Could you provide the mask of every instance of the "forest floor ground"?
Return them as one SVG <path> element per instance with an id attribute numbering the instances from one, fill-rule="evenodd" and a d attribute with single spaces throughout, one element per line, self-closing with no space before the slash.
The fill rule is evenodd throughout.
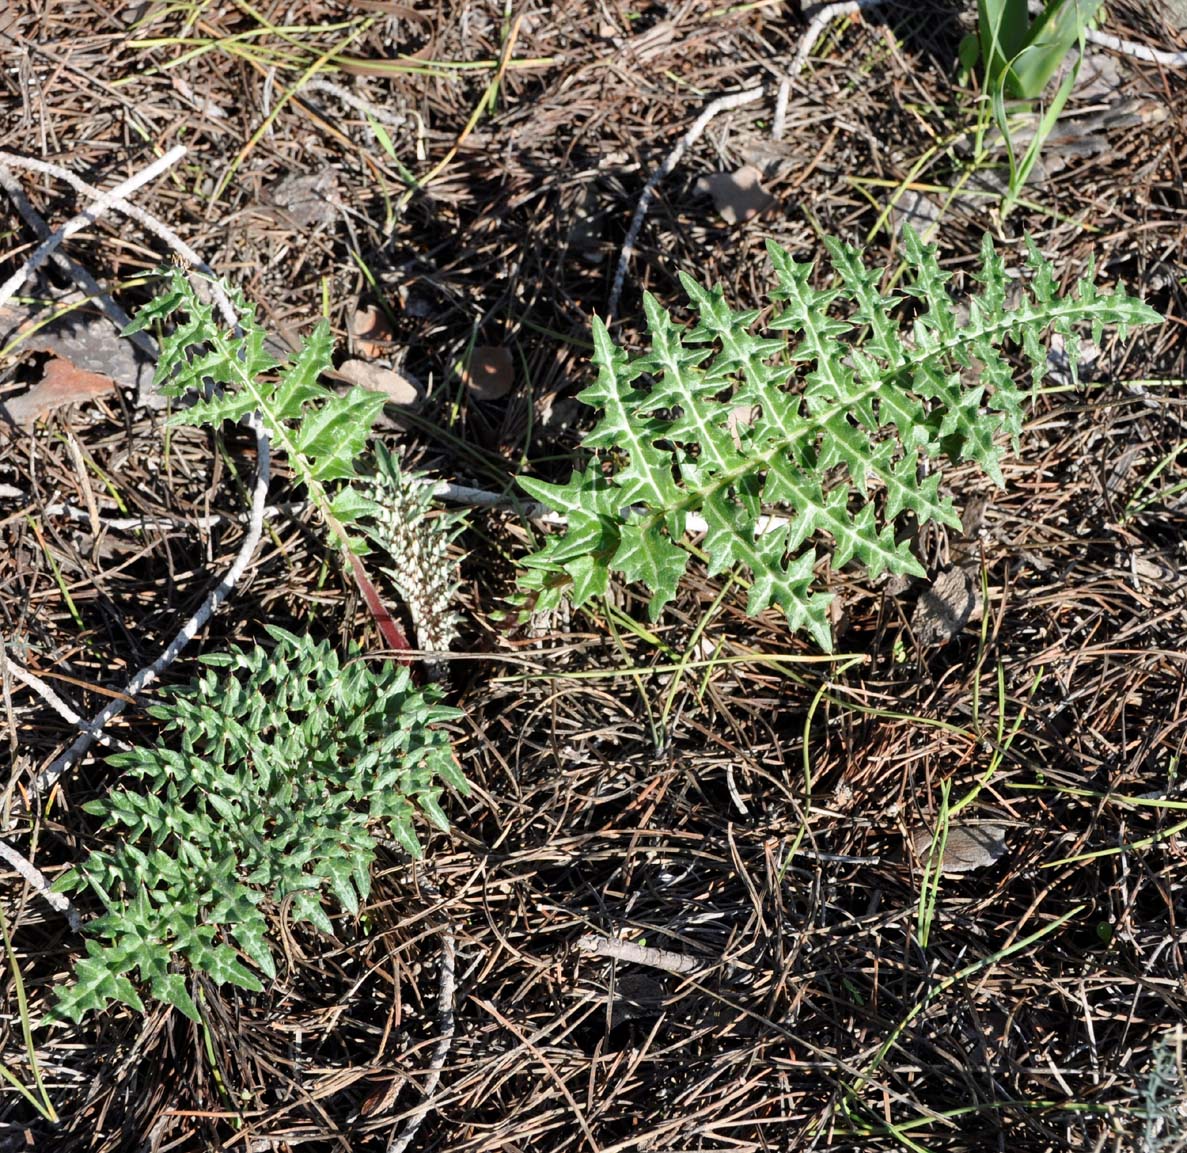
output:
<path id="1" fill-rule="evenodd" d="M 988 230 L 1015 267 L 1030 237 L 1068 284 L 1088 267 L 1159 309 L 1165 324 L 1105 341 L 1076 382 L 1053 375 L 1036 395 L 1001 489 L 966 465 L 944 473 L 965 531 L 926 530 L 916 544 L 929 578 L 895 584 L 844 571 L 824 575 L 837 599 L 834 656 L 827 662 L 775 612 L 747 618 L 744 591 L 695 567 L 658 623 L 631 586 L 532 632 L 505 616 L 518 561 L 544 530 L 509 511 L 474 510 L 461 541 L 463 627 L 447 695 L 462 712 L 454 747 L 474 792 L 448 800 L 453 834 L 433 833 L 417 866 L 385 849 L 362 917 L 335 917 L 336 939 L 289 926 L 286 968 L 263 994 L 207 989 L 202 1027 L 163 1007 L 33 1028 L 34 1056 L 60 1121 L 46 1122 L 15 1089 L 0 1084 L 0 1144 L 64 1151 L 387 1149 L 417 1111 L 442 1018 L 437 992 L 445 926 L 456 939 L 455 1031 L 414 1148 L 478 1153 L 623 1153 L 627 1150 L 1167 1150 L 1187 1148 L 1182 1026 L 1187 1016 L 1187 795 L 1182 792 L 1187 670 L 1187 74 L 1090 46 L 1079 86 L 1018 205 L 1001 219 L 1001 150 L 975 154 L 976 87 L 956 84 L 956 53 L 976 6 L 892 3 L 830 24 L 793 84 L 784 138 L 771 139 L 774 92 L 808 25 L 794 4 L 394 2 L 64 0 L 10 4 L 0 16 L 0 147 L 110 188 L 179 143 L 186 158 L 133 197 L 256 303 L 264 326 L 292 346 L 325 313 L 345 359 L 394 370 L 381 436 L 413 468 L 486 491 L 511 492 L 516 474 L 564 478 L 591 414 L 573 398 L 591 379 L 591 321 L 607 314 L 616 264 L 644 183 L 710 99 L 763 82 L 768 96 L 717 118 L 659 188 L 629 265 L 613 337 L 639 348 L 644 289 L 681 314 L 680 270 L 757 308 L 772 280 L 765 241 L 814 260 L 836 235 L 894 276 L 904 220 L 925 231 L 960 291 Z M 91 715 L 167 642 L 235 555 L 251 439 L 171 431 L 90 326 L 75 347 L 7 339 L 0 369 L 0 626 L 7 649 Z M 370 618 L 301 515 L 279 520 L 229 601 L 168 674 L 187 681 L 197 654 L 264 639 L 266 623 L 379 647 Z M 0 1057 L 22 1085 L 33 1083 L 14 971 L 37 1023 L 82 951 L 82 938 L 14 872 L 0 878 L 13 965 L 1 971 Z M 111 788 L 113 769 L 91 756 L 5 836 L 53 878 L 99 834 L 82 805 Z M 166 250 L 137 224 L 106 215 L 62 249 L 134 312 Z M 983 785 L 964 818 L 997 841 L 991 861 L 942 875 L 927 944 L 921 944 L 918 830 L 934 827 L 945 782 L 954 800 Z M 5 682 L 14 799 L 73 737 L 70 726 L 20 684 Z M 987 593 L 982 612 L 940 644 L 918 607 L 938 577 L 957 568 Z M 1187 47 L 1169 6 L 1110 2 L 1107 30 L 1163 49 Z M 578 950 L 590 933 L 698 957 L 693 973 L 670 973 Z M 19 171 L 24 194 L 52 226 L 85 203 L 60 179 Z M 704 181 L 750 165 L 767 194 L 721 215 Z M 4 199 L 0 274 L 17 269 L 37 239 Z M 100 377 L 57 396 L 45 383 L 53 355 Z M 152 739 L 152 718 L 131 708 L 115 729 L 123 739 Z M 19 299 L 77 290 L 55 271 Z"/>

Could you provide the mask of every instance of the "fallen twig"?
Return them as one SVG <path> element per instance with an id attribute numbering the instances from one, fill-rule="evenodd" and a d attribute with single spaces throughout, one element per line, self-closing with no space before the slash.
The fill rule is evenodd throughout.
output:
<path id="1" fill-rule="evenodd" d="M 44 874 L 5 841 L 0 839 L 0 857 L 6 862 L 55 910 L 65 915 L 72 931 L 78 931 L 81 923 L 80 914 L 66 895 L 52 890 L 52 884 Z"/>
<path id="2" fill-rule="evenodd" d="M 394 1135 L 388 1147 L 388 1153 L 404 1153 L 414 1139 L 425 1118 L 435 1106 L 434 1095 L 441 1078 L 441 1073 L 450 1050 L 455 1030 L 455 983 L 456 941 L 452 927 L 447 919 L 440 931 L 442 949 L 438 993 L 438 1009 L 439 1031 L 430 1061 L 429 1073 L 422 1091 L 424 1099 L 409 1118 L 407 1125 L 398 1136 Z M 420 882 L 422 888 L 440 902 L 441 894 L 423 878 Z"/>
<path id="3" fill-rule="evenodd" d="M 764 90 L 762 85 L 718 98 L 708 105 L 648 180 L 643 189 L 630 224 L 620 255 L 607 308 L 609 324 L 615 319 L 626 275 L 626 271 L 651 201 L 658 186 L 675 168 L 687 150 L 695 144 L 711 121 L 720 113 L 755 102 L 763 96 Z"/>
<path id="4" fill-rule="evenodd" d="M 97 199 L 104 196 L 105 209 L 110 208 L 130 218 L 160 239 L 188 265 L 204 275 L 198 289 L 208 289 L 228 325 L 234 327 L 239 322 L 234 308 L 213 272 L 200 255 L 174 232 L 153 216 L 115 193 L 103 194 L 68 170 L 53 164 L 0 151 L 0 171 L 4 166 L 37 172 L 63 180 L 78 191 Z M 27 277 L 28 273 L 23 271 L 19 274 Z"/>
<path id="5" fill-rule="evenodd" d="M 94 197 L 92 203 L 44 239 L 38 247 L 0 288 L 0 307 L 8 302 L 28 279 L 65 239 L 96 221 L 119 201 L 169 168 L 186 154 L 185 146 L 175 147 L 143 171 L 134 175 L 107 192 L 101 192 L 92 188 L 87 189 Z M 0 161 L 10 166 L 22 166 L 22 158 L 0 152 Z"/>
<path id="6" fill-rule="evenodd" d="M 676 974 L 685 975 L 705 968 L 710 962 L 701 958 L 596 934 L 586 934 L 577 941 L 577 949 L 584 953 L 606 957 L 619 961 L 647 966 Z"/>
<path id="7" fill-rule="evenodd" d="M 118 330 L 123 330 L 132 320 L 85 268 L 60 251 L 53 251 L 51 261 L 72 281 L 80 286 Z M 53 233 L 49 226 L 32 205 L 12 171 L 4 162 L 0 160 L 0 185 L 8 195 L 18 212 L 39 239 L 46 239 Z M 159 353 L 156 344 L 146 332 L 136 332 L 131 338 L 134 344 L 152 360 L 156 360 Z"/>
<path id="8" fill-rule="evenodd" d="M 11 656 L 6 654 L 3 662 L 5 667 L 2 671 L 8 673 L 34 691 L 44 702 L 52 707 L 63 719 L 86 732 L 93 730 L 93 724 L 82 716 L 53 689 L 35 674 L 26 669 Z M 121 750 L 129 747 L 99 730 L 95 730 L 91 733 L 94 739 L 105 746 Z"/>
<path id="9" fill-rule="evenodd" d="M 37 776 L 33 784 L 33 795 L 42 795 L 101 738 L 103 729 L 126 708 L 130 700 L 159 677 L 201 629 L 234 588 L 253 557 L 263 530 L 265 500 L 270 479 L 270 441 L 261 420 L 255 414 L 244 419 L 256 438 L 257 466 L 248 525 L 238 553 L 227 572 L 156 660 L 136 673 L 124 688 L 124 696 L 114 698 L 88 722 L 78 721 L 83 731 L 63 754 Z M 144 172 L 104 194 L 59 166 L 0 152 L 0 168 L 22 168 L 59 177 L 92 199 L 92 205 L 45 241 L 6 285 L 15 284 L 14 292 L 26 280 L 39 256 L 43 260 L 54 251 L 50 239 L 63 240 L 74 221 L 90 222 L 109 207 L 130 217 L 159 237 L 187 263 L 211 276 L 209 269 L 194 250 L 154 217 L 124 200 L 122 193 L 138 186 L 182 156 L 186 150 L 178 146 Z M 228 326 L 236 328 L 239 319 L 230 300 L 216 281 L 203 278 Z M 12 196 L 12 181 L 3 184 Z M 0 289 L 0 302 L 6 299 Z"/>
<path id="10" fill-rule="evenodd" d="M 270 476 L 270 442 L 259 418 L 254 415 L 245 419 L 256 435 L 258 465 L 252 496 L 251 515 L 245 536 L 235 560 L 219 582 L 162 653 L 152 664 L 140 670 L 123 689 L 127 697 L 114 699 L 90 721 L 88 727 L 51 765 L 38 775 L 33 784 L 33 793 L 42 795 L 87 752 L 103 728 L 127 707 L 128 700 L 154 682 L 173 662 L 228 596 L 251 561 L 262 534 L 265 502 Z"/>

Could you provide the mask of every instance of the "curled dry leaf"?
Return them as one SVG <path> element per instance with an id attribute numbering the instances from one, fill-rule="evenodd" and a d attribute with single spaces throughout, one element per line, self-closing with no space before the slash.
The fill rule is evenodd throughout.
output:
<path id="1" fill-rule="evenodd" d="M 290 174 L 271 187 L 266 194 L 266 198 L 276 208 L 288 214 L 292 221 L 300 227 L 305 228 L 330 225 L 336 219 L 340 196 L 337 175 L 331 168 L 318 173 L 310 174 Z"/>
<path id="2" fill-rule="evenodd" d="M 468 366 L 463 372 L 463 380 L 471 395 L 476 399 L 483 401 L 497 400 L 507 395 L 511 390 L 514 380 L 514 375 L 511 350 L 504 346 L 475 346 Z"/>
<path id="3" fill-rule="evenodd" d="M 729 413 L 727 419 L 727 427 L 736 448 L 740 450 L 743 433 L 748 428 L 759 418 L 760 412 L 759 406 L 747 404 L 743 404 L 734 407 Z"/>
<path id="4" fill-rule="evenodd" d="M 375 305 L 361 305 L 355 309 L 350 318 L 349 327 L 356 351 L 363 358 L 373 360 L 385 355 L 393 338 L 391 327 L 385 314 Z"/>
<path id="5" fill-rule="evenodd" d="M 733 173 L 716 173 L 698 180 L 697 189 L 710 195 L 719 214 L 728 224 L 735 224 L 752 219 L 773 206 L 777 202 L 761 185 L 761 173 L 756 167 L 746 164 Z"/>
<path id="6" fill-rule="evenodd" d="M 994 864 L 1005 854 L 1007 848 L 1005 838 L 1008 826 L 1000 823 L 983 822 L 972 824 L 954 824 L 949 826 L 940 868 L 944 875 L 957 875 L 978 870 Z M 931 850 L 935 832 L 924 827 L 913 831 L 910 839 L 915 855 L 924 861 Z"/>
<path id="7" fill-rule="evenodd" d="M 423 397 L 423 389 L 415 380 L 394 369 L 381 366 L 368 360 L 348 359 L 341 364 L 334 375 L 350 384 L 385 394 L 389 403 L 408 407 L 418 402 Z"/>
<path id="8" fill-rule="evenodd" d="M 954 568 L 938 575 L 930 588 L 921 595 L 912 618 L 911 628 L 919 644 L 925 647 L 948 644 L 981 608 L 980 588 L 972 575 L 961 568 Z"/>
<path id="9" fill-rule="evenodd" d="M 58 408 L 114 393 L 117 384 L 110 376 L 79 369 L 69 360 L 62 357 L 53 357 L 45 364 L 41 380 L 25 393 L 7 400 L 3 407 L 9 418 L 17 425 L 28 430 L 39 420 Z"/>
<path id="10" fill-rule="evenodd" d="M 890 213 L 896 229 L 900 232 L 904 225 L 910 225 L 923 239 L 931 239 L 937 226 L 942 218 L 944 210 L 942 204 L 932 197 L 913 189 L 907 189 L 892 202 Z"/>

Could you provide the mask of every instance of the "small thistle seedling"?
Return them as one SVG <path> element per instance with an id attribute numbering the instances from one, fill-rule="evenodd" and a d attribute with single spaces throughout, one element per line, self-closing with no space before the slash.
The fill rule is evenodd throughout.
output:
<path id="1" fill-rule="evenodd" d="M 371 508 L 349 484 L 332 491 L 336 482 L 351 480 L 373 424 L 384 406 L 384 395 L 355 386 L 340 395 L 319 382 L 320 375 L 331 366 L 332 337 L 324 319 L 305 340 L 291 363 L 282 366 L 266 349 L 266 334 L 256 319 L 255 310 L 239 290 L 224 286 L 240 320 L 238 332 L 224 331 L 215 319 L 212 306 L 200 300 L 184 271 L 171 268 L 163 290 L 139 312 L 124 334 L 137 332 L 157 321 L 174 326 L 164 334 L 154 380 L 168 398 L 181 399 L 192 389 L 197 394 L 193 403 L 174 412 L 169 421 L 174 425 L 215 426 L 256 413 L 274 447 L 284 455 L 341 548 L 357 550 L 359 538 L 348 535 L 346 529 Z"/>
<path id="2" fill-rule="evenodd" d="M 368 895 L 378 828 L 415 857 L 422 851 L 414 826 L 417 810 L 443 831 L 450 827 L 438 800 L 444 784 L 464 795 L 468 790 L 442 725 L 461 714 L 441 704 L 439 690 L 413 688 L 407 668 L 364 660 L 357 652 L 341 662 L 331 646 L 272 627 L 276 647 L 204 656 L 211 669 L 187 687 L 173 689 L 149 712 L 164 723 L 158 742 L 110 757 L 129 782 L 83 807 L 112 832 L 111 846 L 94 850 L 56 885 L 63 891 L 93 888 L 107 911 L 87 925 L 86 957 L 77 964 L 74 983 L 60 992 L 53 1014 L 74 1021 L 117 1000 L 144 1011 L 134 976 L 154 997 L 199 1020 L 191 985 L 195 975 L 257 991 L 276 974 L 266 915 L 269 909 L 333 935 L 333 924 L 322 903 L 328 897 L 353 916 Z"/>
<path id="3" fill-rule="evenodd" d="M 130 334 L 158 321 L 166 326 L 155 378 L 167 397 L 180 399 L 193 389 L 198 398 L 171 415 L 173 425 L 217 425 L 256 414 L 275 450 L 284 455 L 335 545 L 345 554 L 347 565 L 392 647 L 408 647 L 385 628 L 387 613 L 358 558 L 374 543 L 391 558 L 392 567 L 384 569 L 407 604 L 421 648 L 447 649 L 456 636 L 457 618 L 450 606 L 458 585 L 457 564 L 448 551 L 466 524 L 461 513 L 428 516 L 433 488 L 422 477 L 402 473 L 395 459 L 381 444 L 376 444 L 374 473 L 359 474 L 356 465 L 386 398 L 380 393 L 354 386 L 340 395 L 318 379 L 331 367 L 332 340 L 327 322 L 321 321 L 289 364 L 282 365 L 266 351 L 267 337 L 241 291 L 222 285 L 241 320 L 237 331 L 223 331 L 182 270 L 171 269 L 162 292 L 140 312 L 126 331 Z M 440 675 L 440 660 L 429 671 Z"/>
<path id="4" fill-rule="evenodd" d="M 691 329 L 677 325 L 650 293 L 643 298 L 650 346 L 635 357 L 615 347 L 604 324 L 594 322 L 596 381 L 579 395 L 600 414 L 583 443 L 592 456 L 564 485 L 522 477 L 523 490 L 567 518 L 567 528 L 526 559 L 521 586 L 537 611 L 553 610 L 568 595 L 577 606 L 606 593 L 613 571 L 650 589 L 652 620 L 674 596 L 689 559 L 686 537 L 692 516 L 702 519 L 710 577 L 732 568 L 749 583 L 748 613 L 779 605 L 793 631 L 805 630 L 827 651 L 831 646 L 827 596 L 816 588 L 816 537 L 831 536 L 834 568 L 858 560 L 870 573 L 924 574 L 899 526 L 907 515 L 960 528 L 950 498 L 941 495 L 937 458 L 974 462 L 1001 486 L 1002 438 L 1018 446 L 1025 398 L 1001 349 L 1007 340 L 1020 346 L 1036 388 L 1046 372 L 1045 331 L 1055 331 L 1074 349 L 1083 325 L 1099 340 L 1104 325 L 1131 326 L 1157 322 L 1157 313 L 1119 289 L 1105 294 L 1094 286 L 1092 265 L 1068 295 L 1061 296 L 1050 267 L 1029 244 L 1030 282 L 1014 304 L 1004 263 L 986 236 L 965 319 L 957 312 L 933 249 L 908 230 L 903 236 L 908 286 L 899 292 L 879 293 L 881 270 L 866 268 L 857 248 L 826 238 L 835 278 L 826 288 L 813 288 L 814 264 L 797 262 L 774 242 L 767 245 L 777 276 L 763 335 L 752 332 L 760 310 L 737 311 L 685 274 L 680 278 L 697 318 Z M 917 313 L 908 333 L 901 330 L 897 316 L 906 303 Z"/>

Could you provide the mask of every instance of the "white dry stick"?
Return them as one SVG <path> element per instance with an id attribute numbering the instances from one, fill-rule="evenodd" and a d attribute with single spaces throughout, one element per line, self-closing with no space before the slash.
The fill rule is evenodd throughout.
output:
<path id="1" fill-rule="evenodd" d="M 3 840 L 0 840 L 0 857 L 6 862 L 56 911 L 65 915 L 72 931 L 78 932 L 81 923 L 80 915 L 70 900 L 63 894 L 53 891 L 51 883 L 35 866 Z"/>
<path id="2" fill-rule="evenodd" d="M 807 29 L 801 39 L 791 65 L 780 84 L 777 95 L 772 128 L 772 138 L 777 141 L 783 138 L 792 80 L 799 74 L 814 46 L 829 23 L 838 16 L 849 15 L 881 4 L 886 0 L 843 0 L 839 2 L 826 4 L 817 9 Z"/>
<path id="3" fill-rule="evenodd" d="M 221 526 L 246 523 L 250 514 L 229 515 L 216 513 L 207 515 L 190 517 L 175 516 L 101 517 L 103 530 L 115 532 L 143 532 L 151 529 L 160 530 L 183 530 L 188 529 L 206 532 Z M 47 517 L 62 516 L 81 522 L 89 521 L 89 511 L 63 502 L 54 502 L 42 507 L 42 514 Z M 265 520 L 274 520 L 284 516 L 292 517 L 302 514 L 311 507 L 307 501 L 280 505 L 267 505 L 264 511 Z"/>
<path id="4" fill-rule="evenodd" d="M 238 325 L 238 316 L 214 273 L 198 254 L 174 232 L 150 214 L 120 197 L 114 197 L 109 194 L 108 203 L 110 207 L 140 224 L 156 236 L 187 263 L 203 274 L 203 278 L 196 286 L 200 292 L 208 289 L 215 300 L 227 324 L 232 327 Z M 0 151 L 0 167 L 7 166 L 46 174 L 62 180 L 84 194 L 96 197 L 102 195 L 97 189 L 83 181 L 67 169 L 45 162 Z"/>
<path id="5" fill-rule="evenodd" d="M 712 962 L 705 959 L 596 934 L 586 934 L 577 941 L 577 949 L 584 953 L 611 958 L 618 961 L 637 964 L 681 975 L 686 975 L 702 969 Z"/>
<path id="6" fill-rule="evenodd" d="M 763 88 L 758 86 L 716 99 L 708 105 L 649 179 L 643 189 L 633 216 L 619 257 L 608 305 L 608 322 L 612 323 L 616 316 L 629 263 L 651 201 L 659 184 L 673 171 L 689 148 L 697 142 L 711 121 L 720 113 L 756 102 L 763 96 Z"/>
<path id="7" fill-rule="evenodd" d="M 9 673 L 35 692 L 44 702 L 52 707 L 63 719 L 87 732 L 91 732 L 94 739 L 105 746 L 120 750 L 128 749 L 127 745 L 106 735 L 100 730 L 93 730 L 93 724 L 78 713 L 48 685 L 40 678 L 23 667 L 10 655 L 6 655 L 4 662 Z"/>
<path id="8" fill-rule="evenodd" d="M 379 122 L 394 128 L 403 127 L 408 121 L 408 117 L 398 113 L 394 113 L 362 97 L 342 86 L 315 76 L 303 85 L 302 92 L 319 91 L 333 96 L 348 106 Z"/>
<path id="9" fill-rule="evenodd" d="M 426 481 L 434 486 L 434 495 L 442 500 L 474 507 L 502 507 L 516 510 L 529 519 L 556 526 L 565 526 L 568 522 L 567 516 L 537 502 L 445 482 Z M 756 524 L 756 537 L 787 527 L 789 522 L 788 518 L 772 515 L 764 515 Z M 685 517 L 686 530 L 693 533 L 708 533 L 708 524 L 704 517 L 695 512 L 686 512 Z M 624 517 L 629 513 L 646 514 L 648 510 L 642 506 L 633 506 L 623 510 Z"/>
<path id="10" fill-rule="evenodd" d="M 434 1107 L 434 1095 L 440 1082 L 442 1070 L 450 1050 L 455 1030 L 455 987 L 456 941 L 452 927 L 447 923 L 440 930 L 442 949 L 438 995 L 439 1034 L 430 1059 L 429 1073 L 423 1091 L 424 1099 L 410 1117 L 402 1133 L 394 1135 L 386 1153 L 405 1153 L 415 1137 L 425 1118 Z M 421 885 L 440 901 L 440 894 L 422 880 Z"/>
<path id="11" fill-rule="evenodd" d="M 229 595 L 253 557 L 262 534 L 266 496 L 270 478 L 270 444 L 266 431 L 257 414 L 244 419 L 256 438 L 258 462 L 247 529 L 239 551 L 230 568 L 158 658 L 135 675 L 124 689 L 125 698 L 115 698 L 87 724 L 75 742 L 36 778 L 33 785 L 34 795 L 42 795 L 87 752 L 107 724 L 124 710 L 132 697 L 156 680 L 176 658 Z M 58 166 L 0 152 L 0 165 L 40 172 L 62 179 L 95 200 L 89 209 L 74 219 L 88 223 L 110 207 L 132 218 L 154 233 L 182 258 L 209 276 L 214 276 L 198 254 L 155 218 L 122 198 L 122 193 L 140 185 L 184 155 L 185 149 L 179 146 L 162 157 L 146 172 L 104 194 Z M 28 277 L 40 252 L 43 260 L 67 234 L 72 222 L 46 240 L 13 279 L 18 287 Z M 215 279 L 201 281 L 210 290 L 228 326 L 235 328 L 239 319 L 231 302 Z M 5 299 L 0 289 L 0 304 Z"/>
<path id="12" fill-rule="evenodd" d="M 132 320 L 86 269 L 61 252 L 53 252 L 51 259 L 67 278 L 82 288 L 105 315 L 121 332 Z M 22 217 L 38 238 L 44 241 L 53 231 L 28 200 L 19 182 L 7 165 L 0 159 L 0 186 L 8 195 Z M 137 332 L 129 339 L 154 362 L 157 358 L 158 350 L 155 341 L 145 332 Z"/>
<path id="13" fill-rule="evenodd" d="M 1125 40 L 1093 28 L 1084 28 L 1084 38 L 1087 42 L 1139 59 L 1173 68 L 1187 67 L 1187 51 L 1170 52 L 1152 48 L 1133 41 Z M 1045 5 L 1044 0 L 1029 0 L 1028 9 L 1032 15 L 1039 15 L 1044 11 Z"/>
<path id="14" fill-rule="evenodd" d="M 608 304 L 608 321 L 612 323 L 617 314 L 628 266 L 644 220 L 658 185 L 673 171 L 684 155 L 699 139 L 711 121 L 721 113 L 756 102 L 764 96 L 764 88 L 760 85 L 733 94 L 717 98 L 708 105 L 649 179 L 643 189 L 631 221 L 618 262 Z M 797 73 L 827 23 L 836 16 L 876 5 L 885 0 L 846 0 L 846 2 L 829 4 L 818 10 L 801 41 L 791 68 L 779 90 L 773 136 L 777 139 L 781 138 L 791 78 Z"/>
<path id="15" fill-rule="evenodd" d="M 64 224 L 42 242 L 14 275 L 0 287 L 0 307 L 8 302 L 26 281 L 65 239 L 95 222 L 118 201 L 162 173 L 183 157 L 187 150 L 179 144 L 157 160 L 146 169 L 104 193 L 98 193 L 96 199 L 86 208 Z M 0 153 L 0 161 L 11 166 L 20 166 L 20 158 Z"/>
<path id="16" fill-rule="evenodd" d="M 1139 43 L 1122 39 L 1095 29 L 1085 29 L 1085 38 L 1088 42 L 1135 58 L 1158 64 L 1165 67 L 1178 68 L 1187 67 L 1187 51 L 1172 52 L 1148 47 Z"/>
<path id="17" fill-rule="evenodd" d="M 248 527 L 236 558 L 216 587 L 209 593 L 197 611 L 188 619 L 163 653 L 150 665 L 140 670 L 124 688 L 125 698 L 115 698 L 91 720 L 88 727 L 69 748 L 35 779 L 32 789 L 35 795 L 44 795 L 66 770 L 72 767 L 89 749 L 100 731 L 125 709 L 131 698 L 153 683 L 184 649 L 229 595 L 253 557 L 263 530 L 265 502 L 270 478 L 270 441 L 259 417 L 254 414 L 245 420 L 256 436 L 258 462 Z"/>
<path id="18" fill-rule="evenodd" d="M 527 519 L 562 528 L 568 524 L 568 517 L 539 502 L 443 481 L 414 478 L 414 483 L 432 486 L 435 497 L 443 501 L 475 508 L 507 509 L 518 513 Z M 104 517 L 101 524 L 109 531 L 145 531 L 149 529 L 195 529 L 206 531 L 219 526 L 247 521 L 248 515 L 211 514 L 198 517 Z M 307 501 L 265 506 L 265 520 L 274 520 L 282 516 L 298 516 L 310 509 Z M 44 506 L 43 513 L 48 516 L 64 516 L 83 522 L 88 521 L 88 511 L 60 501 Z M 790 523 L 788 518 L 771 514 L 760 517 L 756 525 L 756 537 L 785 528 Z M 697 512 L 685 513 L 685 528 L 692 533 L 708 532 L 707 520 Z M 647 509 L 642 506 L 633 506 L 623 512 L 646 515 Z M 21 495 L 16 489 L 11 495 Z"/>

